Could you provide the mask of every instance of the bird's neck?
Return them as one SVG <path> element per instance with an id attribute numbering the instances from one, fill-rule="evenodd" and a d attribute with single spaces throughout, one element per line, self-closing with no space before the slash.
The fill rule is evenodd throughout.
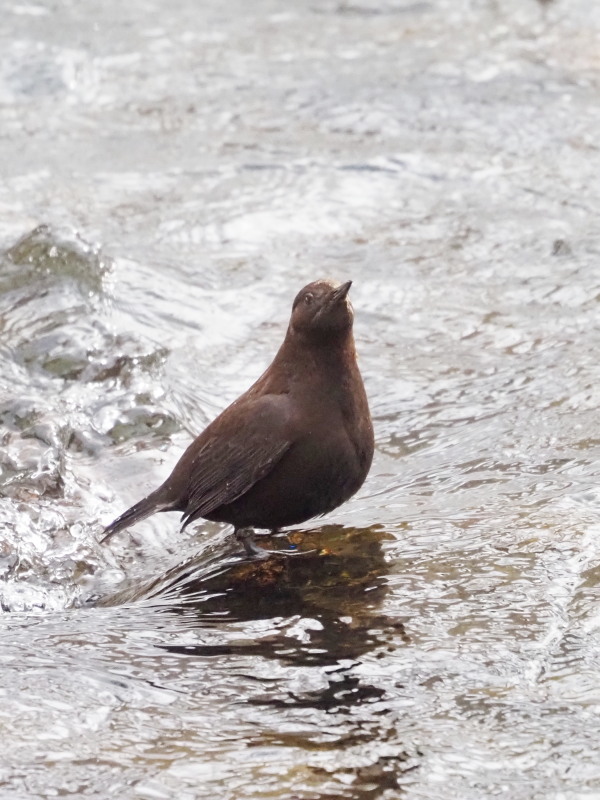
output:
<path id="1" fill-rule="evenodd" d="M 352 330 L 346 331 L 339 335 L 325 340 L 321 339 L 315 340 L 308 339 L 288 330 L 286 337 L 275 358 L 272 366 L 278 365 L 274 373 L 285 376 L 284 380 L 291 381 L 301 380 L 310 381 L 321 376 L 325 376 L 329 379 L 346 377 L 357 369 L 355 345 Z"/>

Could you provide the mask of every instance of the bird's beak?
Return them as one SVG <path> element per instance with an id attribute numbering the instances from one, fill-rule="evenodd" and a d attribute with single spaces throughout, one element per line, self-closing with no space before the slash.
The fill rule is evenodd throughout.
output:
<path id="1" fill-rule="evenodd" d="M 349 291 L 352 284 L 351 280 L 344 283 L 335 289 L 333 291 L 330 296 L 329 302 L 333 304 L 343 301 L 346 297 Z"/>

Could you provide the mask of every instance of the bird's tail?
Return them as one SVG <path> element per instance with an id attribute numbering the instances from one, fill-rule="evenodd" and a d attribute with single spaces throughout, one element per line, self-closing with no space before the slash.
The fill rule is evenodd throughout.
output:
<path id="1" fill-rule="evenodd" d="M 165 501 L 164 497 L 163 486 L 158 489 L 128 509 L 105 528 L 100 543 L 103 544 L 109 540 L 113 535 L 126 528 L 140 521 L 157 512 L 170 510 L 174 510 L 171 502 Z"/>

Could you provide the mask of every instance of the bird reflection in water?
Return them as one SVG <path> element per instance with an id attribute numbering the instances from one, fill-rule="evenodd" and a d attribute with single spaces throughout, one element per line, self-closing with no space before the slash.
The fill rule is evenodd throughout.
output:
<path id="1" fill-rule="evenodd" d="M 194 608 L 200 625 L 219 621 L 248 621 L 274 618 L 316 620 L 306 641 L 290 638 L 285 629 L 253 644 L 245 643 L 240 647 L 244 653 L 253 652 L 299 664 L 331 664 L 343 659 L 355 659 L 374 648 L 384 646 L 390 637 L 405 636 L 402 624 L 379 613 L 379 608 L 387 591 L 386 575 L 389 570 L 381 543 L 389 536 L 380 527 L 354 528 L 337 525 L 330 525 L 306 531 L 298 530 L 264 537 L 271 552 L 269 558 L 259 561 L 233 560 L 226 562 L 216 556 L 209 565 L 202 555 L 171 570 L 143 590 L 144 599 L 167 601 L 166 607 L 171 613 L 188 613 Z M 200 655 L 211 655 L 212 645 L 166 646 L 166 649 Z M 233 652 L 237 645 L 227 644 L 227 650 Z M 221 653 L 224 647 L 216 645 Z"/>
<path id="2" fill-rule="evenodd" d="M 149 590 L 148 596 L 169 598 L 168 611 L 188 615 L 193 608 L 198 626 L 215 625 L 216 643 L 166 644 L 159 646 L 169 653 L 197 658 L 232 657 L 232 670 L 240 657 L 243 704 L 258 709 L 298 708 L 306 722 L 304 730 L 289 732 L 266 723 L 260 727 L 260 745 L 294 747 L 302 751 L 364 746 L 376 736 L 380 746 L 387 741 L 397 741 L 395 722 L 380 681 L 371 681 L 360 666 L 370 652 L 385 652 L 409 643 L 402 621 L 380 611 L 388 589 L 384 542 L 391 537 L 379 526 L 364 528 L 329 525 L 314 529 L 267 537 L 267 546 L 275 551 L 264 561 L 236 560 L 225 570 L 216 566 L 208 574 L 199 561 L 182 565 Z M 396 747 L 392 756 L 381 757 L 367 767 L 344 768 L 345 779 L 352 787 L 353 797 L 364 800 L 380 796 L 376 792 L 399 788 L 399 776 L 416 768 L 415 759 Z M 264 667 L 264 660 L 277 660 L 282 667 L 292 667 L 295 678 L 291 681 Z M 268 635 L 252 638 L 252 621 L 276 620 Z M 223 621 L 243 623 L 233 641 L 222 640 Z M 324 720 L 338 732 L 331 741 L 313 732 L 323 728 Z M 300 676 L 315 666 L 321 680 L 304 685 Z M 362 725 L 355 726 L 353 709 L 361 708 Z M 255 668 L 248 668 L 248 657 L 258 657 Z M 292 546 L 296 555 L 281 548 Z"/>

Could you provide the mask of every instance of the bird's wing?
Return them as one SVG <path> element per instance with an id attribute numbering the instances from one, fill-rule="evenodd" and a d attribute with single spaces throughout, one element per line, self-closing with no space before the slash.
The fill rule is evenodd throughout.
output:
<path id="1" fill-rule="evenodd" d="M 184 527 L 197 518 L 205 516 L 220 506 L 231 503 L 247 492 L 252 486 L 268 474 L 292 445 L 288 423 L 288 399 L 286 395 L 265 395 L 235 411 L 235 427 L 231 427 L 231 419 L 226 419 L 227 411 L 206 432 L 206 440 L 194 455 L 189 467 L 188 501 L 182 518 Z"/>

